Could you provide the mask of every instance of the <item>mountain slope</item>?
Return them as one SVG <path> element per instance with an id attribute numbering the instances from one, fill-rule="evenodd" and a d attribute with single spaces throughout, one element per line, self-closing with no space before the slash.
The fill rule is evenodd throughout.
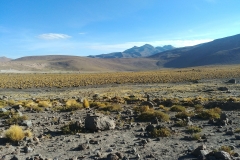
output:
<path id="1" fill-rule="evenodd" d="M 19 70 L 36 70 L 47 71 L 51 70 L 72 71 L 127 71 L 132 71 L 149 70 L 158 69 L 161 64 L 157 63 L 158 61 L 153 59 L 145 58 L 127 58 L 107 59 L 93 58 L 74 56 L 54 55 L 51 55 L 47 56 L 32 56 L 19 58 L 6 63 L 2 67 L 0 63 L 0 69 L 10 69 L 8 68 Z"/>
<path id="2" fill-rule="evenodd" d="M 88 57 L 95 58 L 132 58 L 145 57 L 150 56 L 154 54 L 168 50 L 174 49 L 174 47 L 170 45 L 167 45 L 162 47 L 158 47 L 154 48 L 154 47 L 148 44 L 146 44 L 140 47 L 137 47 L 135 46 L 122 52 L 115 52 L 107 54 L 103 54 L 94 56 L 90 56 Z"/>
<path id="3" fill-rule="evenodd" d="M 0 57 L 0 62 L 4 62 L 11 61 L 11 59 L 4 56 L 2 57 Z"/>
<path id="4" fill-rule="evenodd" d="M 164 65 L 164 67 L 173 68 L 191 67 L 196 66 L 211 65 L 220 64 L 236 64 L 240 63 L 240 34 L 232 36 L 219 39 L 217 39 L 213 41 L 190 47 L 178 48 L 170 51 L 166 51 L 149 57 L 155 59 L 157 58 L 163 60 L 168 60 Z"/>

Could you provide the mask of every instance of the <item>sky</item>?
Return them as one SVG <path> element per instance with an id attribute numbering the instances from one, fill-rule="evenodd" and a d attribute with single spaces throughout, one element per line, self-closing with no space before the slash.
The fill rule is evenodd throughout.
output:
<path id="1" fill-rule="evenodd" d="M 211 41 L 215 39 L 235 35 L 240 33 L 240 0 L 0 0 L 0 57 L 5 56 L 11 58 L 17 58 L 25 56 L 46 55 L 71 55 L 84 56 L 102 54 L 123 51 L 134 46 L 141 46 L 145 44 L 150 44 L 156 46 L 172 45 L 176 47 L 192 46 L 197 44 Z"/>

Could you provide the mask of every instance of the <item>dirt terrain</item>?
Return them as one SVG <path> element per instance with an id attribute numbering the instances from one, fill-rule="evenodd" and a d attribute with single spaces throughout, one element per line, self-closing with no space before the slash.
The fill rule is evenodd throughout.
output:
<path id="1" fill-rule="evenodd" d="M 193 82 L 169 83 L 143 84 L 123 84 L 102 85 L 68 88 L 39 88 L 17 89 L 1 89 L 0 95 L 1 99 L 0 114 L 0 158 L 5 159 L 51 159 L 55 160 L 70 159 L 76 160 L 81 159 L 152 159 L 163 160 L 184 159 L 188 160 L 193 159 L 240 159 L 240 118 L 239 120 L 240 113 L 238 108 L 240 105 L 240 87 L 239 78 L 235 77 L 234 81 L 227 83 L 230 79 L 206 79 Z M 25 130 L 29 129 L 32 133 L 32 136 L 27 136 L 18 141 L 12 141 L 7 138 L 5 134 L 7 129 L 13 124 L 17 124 Z M 97 117 L 104 117 L 101 122 L 100 126 L 97 130 L 92 130 L 86 126 L 88 116 Z M 219 108 L 213 111 L 220 111 L 219 116 L 207 117 L 199 116 L 216 107 Z M 165 119 L 150 115 L 156 111 L 163 113 L 169 117 Z M 185 109 L 184 111 L 174 110 L 174 106 L 180 106 Z M 186 117 L 178 117 L 179 113 L 188 113 Z M 84 99 L 89 101 L 90 108 L 84 104 Z M 15 114 L 19 120 L 11 119 Z M 27 116 L 26 120 L 21 119 L 22 116 Z M 68 102 L 74 103 L 76 105 L 68 105 Z M 196 130 L 191 129 L 192 125 Z"/>

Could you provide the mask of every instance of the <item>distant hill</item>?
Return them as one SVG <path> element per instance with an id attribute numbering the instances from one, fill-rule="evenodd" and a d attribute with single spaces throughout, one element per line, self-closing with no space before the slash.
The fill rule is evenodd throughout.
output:
<path id="1" fill-rule="evenodd" d="M 157 53 L 169 50 L 174 49 L 174 47 L 170 45 L 166 45 L 162 47 L 153 47 L 153 46 L 149 44 L 145 44 L 145 45 L 139 47 L 135 46 L 122 52 L 116 52 L 105 54 L 90 56 L 87 57 L 96 58 L 132 58 L 145 57 L 150 56 Z"/>
<path id="2" fill-rule="evenodd" d="M 219 39 L 217 39 L 213 41 L 190 47 L 179 48 L 168 51 L 163 52 L 153 55 L 148 58 L 151 58 L 158 59 L 162 61 L 165 60 L 166 62 L 163 67 L 174 68 L 192 67 L 194 66 L 215 65 L 223 65 L 240 64 L 240 34 L 232 36 Z"/>
<path id="3" fill-rule="evenodd" d="M 47 55 L 45 56 L 31 56 L 23 57 L 10 61 L 2 66 L 0 64 L 0 69 L 4 69 L 5 70 L 11 68 L 11 69 L 22 70 L 45 71 L 51 71 L 55 70 L 64 71 L 95 71 L 99 72 L 104 71 L 104 72 L 109 71 L 129 71 L 152 70 L 157 69 L 159 68 L 159 64 L 157 64 L 158 60 L 151 59 L 147 58 L 118 58 L 110 59 L 92 58 L 75 56 L 59 55 Z"/>
<path id="4" fill-rule="evenodd" d="M 4 62 L 11 61 L 11 59 L 3 56 L 4 57 L 0 57 L 0 62 Z"/>

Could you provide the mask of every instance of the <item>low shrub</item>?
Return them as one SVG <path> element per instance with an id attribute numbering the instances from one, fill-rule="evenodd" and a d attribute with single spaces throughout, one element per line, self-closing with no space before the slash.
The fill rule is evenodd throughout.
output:
<path id="1" fill-rule="evenodd" d="M 183 119 L 187 119 L 187 117 L 191 117 L 195 115 L 194 114 L 193 112 L 182 111 L 184 112 L 180 112 L 175 115 L 176 118 Z"/>
<path id="2" fill-rule="evenodd" d="M 192 133 L 196 133 L 201 132 L 201 128 L 197 126 L 188 126 L 187 128 L 187 132 Z"/>
<path id="3" fill-rule="evenodd" d="M 196 133 L 192 135 L 192 140 L 200 140 L 201 138 L 201 134 L 197 133 Z"/>
<path id="4" fill-rule="evenodd" d="M 122 107 L 120 105 L 116 104 L 112 105 L 103 107 L 99 107 L 98 110 L 113 112 L 118 111 L 122 111 Z"/>
<path id="5" fill-rule="evenodd" d="M 32 101 L 29 100 L 27 101 L 18 102 L 18 104 L 19 104 L 26 108 L 40 112 L 44 110 L 40 107 L 39 106 L 38 104 Z"/>
<path id="6" fill-rule="evenodd" d="M 4 119 L 5 118 L 6 118 L 10 115 L 10 111 L 6 111 L 8 112 L 0 112 L 0 118 Z"/>
<path id="7" fill-rule="evenodd" d="M 89 108 L 90 107 L 89 102 L 86 98 L 84 98 L 83 103 L 83 107 L 85 108 Z"/>
<path id="8" fill-rule="evenodd" d="M 240 128 L 237 128 L 237 130 L 236 128 L 234 132 L 236 133 L 240 133 Z"/>
<path id="9" fill-rule="evenodd" d="M 66 112 L 73 111 L 81 109 L 83 109 L 83 105 L 79 103 L 74 99 L 70 99 L 66 101 L 66 103 L 64 107 L 60 108 L 60 111 Z"/>
<path id="10" fill-rule="evenodd" d="M 162 121 L 169 121 L 169 115 L 160 111 L 152 110 L 152 109 L 141 113 L 138 117 L 139 120 L 146 121 L 150 121 L 154 119 L 155 118 L 157 118 Z"/>
<path id="11" fill-rule="evenodd" d="M 234 153 L 234 151 L 230 148 L 232 147 L 226 146 L 221 146 L 219 149 L 219 151 L 224 151 L 230 154 L 231 155 L 235 154 Z"/>
<path id="12" fill-rule="evenodd" d="M 195 105 L 194 109 L 195 107 L 195 113 L 201 113 L 203 111 L 204 107 L 202 105 L 198 104 L 199 105 Z"/>
<path id="13" fill-rule="evenodd" d="M 167 111 L 171 110 L 163 105 L 159 105 L 159 109 L 165 110 L 163 111 L 165 112 L 169 112 Z"/>
<path id="14" fill-rule="evenodd" d="M 48 101 L 39 101 L 38 104 L 39 107 L 52 107 L 52 103 Z"/>
<path id="15" fill-rule="evenodd" d="M 133 109 L 134 111 L 138 113 L 142 113 L 148 111 L 150 109 L 149 106 L 135 106 Z"/>
<path id="16" fill-rule="evenodd" d="M 152 129 L 154 130 L 150 133 L 152 137 L 168 137 L 172 134 L 170 129 L 166 128 L 158 128 L 160 129 L 154 128 L 156 129 Z"/>
<path id="17" fill-rule="evenodd" d="M 61 128 L 62 133 L 63 131 L 63 134 L 73 134 L 77 133 L 82 132 L 83 128 L 79 122 L 70 122 L 69 124 L 65 125 L 62 127 Z"/>
<path id="18" fill-rule="evenodd" d="M 7 104 L 7 101 L 3 100 L 0 100 L 0 104 L 1 108 L 7 106 L 8 102 Z"/>
<path id="19" fill-rule="evenodd" d="M 176 127 L 183 127 L 187 126 L 187 122 L 185 121 L 177 121 L 175 124 Z"/>
<path id="20" fill-rule="evenodd" d="M 177 105 L 175 105 L 171 107 L 170 110 L 170 111 L 177 112 L 182 112 L 186 111 L 186 108 L 183 106 Z"/>
<path id="21" fill-rule="evenodd" d="M 21 127 L 17 125 L 13 125 L 7 130 L 6 130 L 5 134 L 6 138 L 7 138 L 12 141 L 19 141 L 23 139 L 24 137 L 25 136 L 23 131 Z"/>
<path id="22" fill-rule="evenodd" d="M 90 106 L 91 108 L 96 107 L 105 107 L 110 104 L 107 102 L 90 102 Z"/>
<path id="23" fill-rule="evenodd" d="M 13 114 L 11 118 L 10 117 L 7 121 L 6 120 L 7 124 L 12 125 L 14 124 L 18 124 L 24 120 L 28 120 L 28 117 L 25 115 L 21 116 L 18 114 Z"/>
<path id="24" fill-rule="evenodd" d="M 205 110 L 203 111 L 198 114 L 198 117 L 204 119 L 219 119 L 220 118 L 221 110 L 220 108 L 216 107 L 211 109 Z"/>

